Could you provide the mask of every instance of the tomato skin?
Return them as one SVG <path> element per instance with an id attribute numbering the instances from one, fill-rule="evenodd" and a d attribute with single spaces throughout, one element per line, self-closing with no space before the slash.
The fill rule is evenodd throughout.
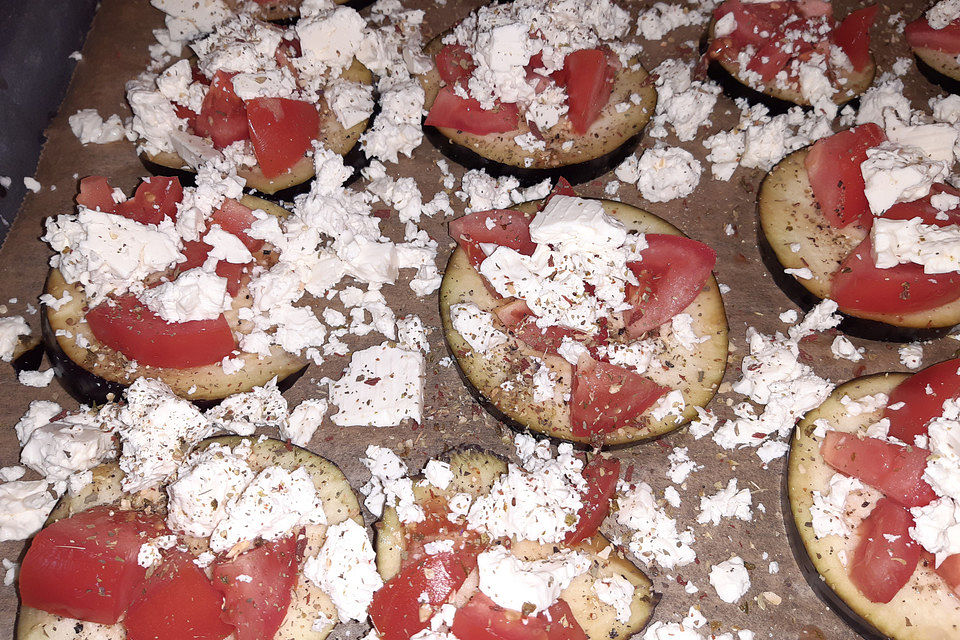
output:
<path id="1" fill-rule="evenodd" d="M 768 38 L 760 34 L 764 32 L 773 32 L 788 16 L 785 3 L 769 3 L 745 4 L 739 0 L 727 0 L 714 10 L 714 20 L 717 21 L 729 13 L 733 13 L 735 17 L 736 29 L 728 38 L 738 43 L 760 45 L 764 43 Z"/>
<path id="2" fill-rule="evenodd" d="M 883 492 L 886 497 L 898 504 L 908 508 L 927 505 L 938 497 L 923 476 L 930 451 L 914 446 L 905 447 L 875 438 L 860 438 L 854 434 L 831 431 L 827 432 L 820 448 L 821 455 L 830 467 L 846 475 L 857 478 L 866 484 Z"/>
<path id="3" fill-rule="evenodd" d="M 265 177 L 273 178 L 287 171 L 299 160 L 303 157 L 319 134 L 320 124 L 320 116 L 315 106 L 304 101 L 282 98 L 255 98 L 246 102 L 246 116 L 249 127 L 250 136 L 259 165 Z"/>
<path id="4" fill-rule="evenodd" d="M 115 212 L 142 224 L 158 224 L 166 218 L 175 221 L 177 216 L 177 204 L 183 200 L 183 189 L 176 177 L 155 176 L 144 180 L 138 187 L 134 197 L 118 204 Z"/>
<path id="5" fill-rule="evenodd" d="M 620 472 L 620 461 L 615 458 L 605 458 L 597 454 L 584 468 L 582 474 L 588 484 L 586 490 L 581 494 L 582 506 L 578 513 L 579 518 L 575 529 L 566 535 L 564 542 L 572 546 L 591 538 L 597 531 L 610 509 L 610 502 L 615 492 Z"/>
<path id="6" fill-rule="evenodd" d="M 682 311 L 696 298 L 707 281 L 716 261 L 716 252 L 705 244 L 685 237 L 666 234 L 645 234 L 648 247 L 641 252 L 641 260 L 627 265 L 639 280 L 640 286 L 627 284 L 626 299 L 633 307 L 627 314 L 627 334 L 632 338 L 638 338 L 644 333 L 663 324 Z"/>
<path id="7" fill-rule="evenodd" d="M 935 568 L 936 573 L 940 576 L 957 596 L 960 597 L 960 554 L 954 554 L 944 559 L 939 566 Z M 933 563 L 932 557 L 930 562 Z"/>
<path id="8" fill-rule="evenodd" d="M 467 53 L 466 46 L 449 44 L 443 46 L 435 57 L 435 63 L 439 74 L 444 82 L 449 85 L 454 85 L 461 81 L 466 82 L 476 67 L 471 55 Z"/>
<path id="9" fill-rule="evenodd" d="M 943 28 L 938 30 L 931 27 L 924 16 L 906 25 L 904 32 L 905 38 L 910 46 L 915 49 L 927 49 L 952 54 L 960 54 L 960 22 L 955 21 Z"/>
<path id="10" fill-rule="evenodd" d="M 186 553 L 173 550 L 145 583 L 138 597 L 129 607 L 124 623 L 128 640 L 220 640 L 234 632 L 234 628 L 221 620 L 223 597 L 203 571 L 193 561 L 193 557 Z"/>
<path id="11" fill-rule="evenodd" d="M 573 187 L 567 179 L 561 176 L 557 181 L 548 196 L 544 199 L 542 207 L 539 210 L 543 210 L 553 197 L 558 195 L 574 197 L 578 197 L 576 192 Z"/>
<path id="12" fill-rule="evenodd" d="M 886 140 L 885 132 L 875 123 L 867 123 L 819 140 L 813 144 L 805 159 L 805 166 L 815 199 L 822 213 L 834 228 L 843 228 L 855 222 L 864 229 L 870 229 L 873 219 L 865 194 L 865 188 L 860 166 L 866 158 L 867 149 L 877 146 Z"/>
<path id="13" fill-rule="evenodd" d="M 251 253 L 257 253 L 265 244 L 263 240 L 252 238 L 247 232 L 251 226 L 257 219 L 250 208 L 233 199 L 225 199 L 222 205 L 211 215 L 210 224 L 217 224 L 225 231 L 238 237 Z"/>
<path id="14" fill-rule="evenodd" d="M 246 109 L 244 103 L 234 92 L 232 81 L 233 73 L 220 70 L 215 74 L 202 104 L 201 110 L 194 122 L 194 132 L 198 135 L 211 138 L 216 149 L 222 149 L 237 141 L 249 139 L 250 135 L 248 127 Z"/>
<path id="15" fill-rule="evenodd" d="M 71 618 L 103 624 L 114 624 L 127 609 L 146 575 L 146 570 L 137 563 L 140 546 L 152 538 L 167 533 L 163 518 L 139 512 L 100 506 L 82 512 L 49 525 L 36 534 L 24 557 L 19 576 L 21 601 L 23 605 Z"/>
<path id="16" fill-rule="evenodd" d="M 93 210 L 98 210 L 107 213 L 115 213 L 117 203 L 113 200 L 111 188 L 106 177 L 100 176 L 88 176 L 80 180 L 80 192 L 76 199 L 77 204 Z"/>
<path id="17" fill-rule="evenodd" d="M 449 596 L 463 584 L 469 571 L 476 567 L 477 550 L 464 549 L 425 556 L 417 562 L 405 567 L 379 590 L 375 593 L 369 609 L 370 618 L 383 640 L 408 640 L 413 635 L 429 626 L 429 615 L 421 621 L 420 612 L 423 603 L 419 599 L 422 593 L 427 593 L 427 604 L 436 607 L 446 602 Z"/>
<path id="18" fill-rule="evenodd" d="M 952 359 L 928 367 L 914 374 L 902 382 L 890 393 L 887 406 L 884 410 L 883 417 L 890 420 L 889 435 L 909 444 L 913 443 L 917 435 L 927 435 L 927 423 L 933 418 L 941 415 L 944 400 L 960 397 L 960 360 Z M 896 410 L 888 408 L 899 403 L 903 403 L 902 407 Z M 933 393 L 927 392 L 928 387 Z"/>
<path id="19" fill-rule="evenodd" d="M 133 294 L 112 298 L 113 304 L 105 302 L 89 310 L 85 317 L 92 331 L 98 340 L 142 365 L 179 369 L 213 364 L 230 355 L 236 345 L 228 323 L 223 315 L 214 320 L 189 321 L 182 323 L 168 323 L 146 308 Z"/>
<path id="20" fill-rule="evenodd" d="M 923 548 L 910 538 L 909 530 L 914 524 L 913 518 L 905 508 L 883 497 L 860 525 L 857 531 L 859 539 L 849 566 L 850 578 L 864 596 L 873 602 L 888 603 L 912 576 L 920 557 Z"/>
<path id="21" fill-rule="evenodd" d="M 572 434 L 577 437 L 602 436 L 628 424 L 630 418 L 639 416 L 669 390 L 647 378 L 623 367 L 595 360 L 584 353 L 574 368 L 570 404 Z"/>
<path id="22" fill-rule="evenodd" d="M 597 119 L 609 100 L 612 90 L 616 69 L 611 65 L 607 52 L 600 49 L 583 49 L 566 55 L 562 72 L 567 92 L 568 111 L 566 115 L 576 133 L 581 135 L 586 134 L 590 127 Z"/>
<path id="23" fill-rule="evenodd" d="M 306 541 L 298 532 L 274 541 L 264 543 L 254 549 L 246 551 L 232 560 L 220 560 L 212 566 L 212 586 L 224 596 L 224 604 L 221 616 L 223 622 L 234 627 L 236 640 L 256 640 L 273 638 L 280 627 L 287 612 L 292 596 L 292 591 L 298 580 L 300 563 Z M 249 582 L 239 580 L 242 574 L 253 579 Z"/>
<path id="24" fill-rule="evenodd" d="M 845 52 L 856 72 L 861 72 L 870 62 L 870 30 L 878 10 L 878 5 L 871 5 L 852 12 L 833 30 L 832 41 Z"/>
<path id="25" fill-rule="evenodd" d="M 547 610 L 535 616 L 521 616 L 520 612 L 511 611 L 499 606 L 478 590 L 466 604 L 457 611 L 450 631 L 459 640 L 586 640 L 586 636 L 582 628 L 574 617 L 568 604 L 563 600 L 559 600 Z"/>
<path id="26" fill-rule="evenodd" d="M 483 135 L 513 131 L 518 128 L 519 110 L 515 103 L 499 103 L 493 109 L 485 110 L 475 98 L 462 98 L 456 95 L 452 87 L 449 85 L 441 88 L 423 124 L 436 127 L 450 128 L 476 135 Z"/>
<path id="27" fill-rule="evenodd" d="M 513 249 L 524 255 L 531 255 L 537 246 L 530 238 L 530 218 L 519 211 L 503 209 L 472 213 L 449 222 L 449 234 L 467 254 L 470 263 L 479 270 L 480 264 L 487 258 L 479 244 L 491 243 Z"/>

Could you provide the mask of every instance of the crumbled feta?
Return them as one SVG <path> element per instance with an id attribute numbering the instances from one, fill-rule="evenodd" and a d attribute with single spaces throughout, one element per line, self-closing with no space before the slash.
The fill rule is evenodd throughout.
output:
<path id="1" fill-rule="evenodd" d="M 742 559 L 738 556 L 733 556 L 728 560 L 713 566 L 710 571 L 709 578 L 711 584 L 715 589 L 721 600 L 728 603 L 736 603 L 748 590 L 750 586 L 750 579 Z"/>
<path id="2" fill-rule="evenodd" d="M 830 535 L 847 536 L 852 532 L 847 519 L 846 504 L 850 494 L 861 490 L 865 487 L 858 479 L 835 472 L 830 478 L 828 492 L 825 494 L 819 491 L 812 491 L 813 503 L 810 509 L 812 526 L 817 537 L 822 538 Z"/>
<path id="3" fill-rule="evenodd" d="M 396 425 L 408 417 L 418 422 L 422 421 L 424 360 L 421 353 L 401 348 L 379 345 L 353 353 L 347 369 L 339 380 L 329 382 L 329 400 L 338 407 L 338 412 L 330 417 L 337 426 L 352 426 L 369 425 L 381 427 Z"/>
<path id="4" fill-rule="evenodd" d="M 639 159 L 637 186 L 643 198 L 652 202 L 664 202 L 688 196 L 698 185 L 702 171 L 700 163 L 687 151 L 679 147 L 647 149 Z"/>
<path id="5" fill-rule="evenodd" d="M 629 548 L 640 560 L 649 565 L 655 562 L 667 570 L 689 564 L 696 559 L 696 554 L 691 546 L 696 540 L 692 529 L 678 530 L 676 520 L 668 517 L 662 509 L 658 508 L 651 487 L 645 483 L 641 483 L 636 486 L 621 484 L 620 491 L 621 495 L 617 497 L 617 523 L 634 530 L 630 539 Z"/>
<path id="6" fill-rule="evenodd" d="M 374 515 L 381 516 L 385 505 L 394 507 L 401 522 L 410 523 L 422 521 L 425 517 L 423 509 L 416 503 L 412 480 L 406 476 L 407 466 L 395 453 L 387 448 L 369 444 L 361 461 L 371 473 L 371 478 L 360 490 L 366 497 L 364 504 Z"/>
<path id="7" fill-rule="evenodd" d="M 710 496 L 701 496 L 700 501 L 700 512 L 697 517 L 697 522 L 701 524 L 711 523 L 718 526 L 722 518 L 735 517 L 741 520 L 750 521 L 753 517 L 751 512 L 752 496 L 750 489 L 746 488 L 738 490 L 737 483 L 737 478 L 731 478 L 725 488 Z"/>
<path id="8" fill-rule="evenodd" d="M 524 561 L 510 553 L 505 547 L 498 545 L 477 556 L 480 591 L 502 607 L 535 615 L 553 605 L 559 597 L 561 591 L 567 587 L 574 578 L 589 570 L 592 563 L 584 554 L 575 551 L 565 550 L 543 559 Z"/>
<path id="9" fill-rule="evenodd" d="M 831 344 L 831 351 L 835 359 L 846 359 L 853 362 L 857 362 L 863 359 L 863 354 L 864 348 L 857 348 L 849 339 L 842 335 L 837 335 Z"/>
<path id="10" fill-rule="evenodd" d="M 494 318 L 493 314 L 483 311 L 473 302 L 455 304 L 450 307 L 451 324 L 472 349 L 480 354 L 485 354 L 508 341 L 508 336 L 494 326 Z"/>
<path id="11" fill-rule="evenodd" d="M 903 345 L 898 350 L 900 363 L 909 369 L 918 369 L 922 366 L 923 350 L 922 344 L 917 343 Z"/>
<path id="12" fill-rule="evenodd" d="M 22 464 L 38 472 L 51 482 L 64 481 L 72 474 L 90 469 L 107 459 L 114 457 L 115 448 L 111 431 L 89 414 L 82 413 L 66 417 L 61 421 L 50 423 L 32 430 L 28 437 L 22 444 L 20 459 Z"/>
<path id="13" fill-rule="evenodd" d="M 48 490 L 49 485 L 45 480 L 31 481 L 19 481 L 0 483 L 0 541 L 26 539 L 40 530 L 57 501 L 56 497 Z"/>
<path id="14" fill-rule="evenodd" d="M 317 556 L 308 558 L 304 564 L 304 576 L 319 587 L 330 597 L 337 609 L 337 614 L 341 621 L 353 620 L 364 621 L 374 593 L 384 584 L 376 568 L 376 556 L 364 527 L 350 518 L 328 528 L 323 546 Z"/>
<path id="15" fill-rule="evenodd" d="M 616 611 L 616 617 L 617 621 L 624 624 L 629 621 L 632 613 L 631 608 L 635 592 L 635 586 L 621 575 L 617 574 L 596 580 L 593 584 L 592 589 L 600 601 L 613 607 Z"/>
<path id="16" fill-rule="evenodd" d="M 279 429 L 281 438 L 287 439 L 293 444 L 299 446 L 307 446 L 320 426 L 329 404 L 324 400 L 316 398 L 304 400 L 293 409 L 285 422 L 281 422 Z"/>
<path id="17" fill-rule="evenodd" d="M 929 159 L 923 152 L 914 147 L 904 147 L 892 142 L 885 142 L 866 151 L 867 158 L 860 164 L 865 184 L 865 194 L 872 213 L 877 217 L 896 203 L 916 200 L 927 195 L 933 183 L 943 181 L 949 172 L 949 167 L 946 162 Z"/>
<path id="18" fill-rule="evenodd" d="M 922 265 L 926 274 L 939 274 L 960 271 L 960 225 L 952 225 L 944 226 L 924 224 L 922 218 L 916 217 L 908 220 L 877 218 L 871 230 L 874 264 L 881 269 L 891 268 L 901 264 L 912 263 Z"/>
<path id="19" fill-rule="evenodd" d="M 68 120 L 70 128 L 81 144 L 104 144 L 121 140 L 127 136 L 127 130 L 119 116 L 115 114 L 104 120 L 95 109 L 83 109 L 70 116 Z"/>

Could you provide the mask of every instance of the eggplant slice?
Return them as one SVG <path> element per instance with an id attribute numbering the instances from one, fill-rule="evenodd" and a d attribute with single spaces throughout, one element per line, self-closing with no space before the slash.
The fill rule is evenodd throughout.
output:
<path id="1" fill-rule="evenodd" d="M 343 128 L 322 95 L 318 104 L 321 121 L 321 128 L 317 139 L 329 149 L 344 157 L 345 165 L 353 167 L 355 178 L 367 163 L 367 159 L 361 148 L 359 139 L 374 118 L 376 110 L 370 117 L 348 129 Z M 264 176 L 259 166 L 247 167 L 238 170 L 237 175 L 246 180 L 246 186 L 262 193 L 289 200 L 295 195 L 308 189 L 309 182 L 315 175 L 312 154 L 299 159 L 287 172 L 271 178 Z M 140 155 L 142 163 L 152 174 L 178 176 L 184 184 L 192 184 L 196 171 L 176 152 L 162 152 L 155 154 L 144 152 Z M 349 81 L 373 85 L 373 74 L 355 58 L 352 65 L 344 70 L 340 77 Z"/>
<path id="2" fill-rule="evenodd" d="M 569 403 L 562 398 L 571 390 L 572 366 L 563 358 L 535 352 L 512 337 L 504 344 L 484 354 L 476 353 L 452 326 L 449 308 L 458 303 L 471 302 L 490 313 L 504 301 L 492 296 L 478 271 L 470 264 L 463 249 L 457 248 L 450 257 L 440 289 L 440 311 L 444 334 L 450 350 L 468 387 L 481 405 L 499 420 L 516 429 L 527 429 L 567 441 L 590 443 L 590 436 L 576 436 L 572 434 Z M 667 369 L 655 368 L 645 374 L 659 384 L 681 391 L 686 405 L 681 418 L 670 415 L 659 421 L 652 418 L 649 409 L 634 422 L 606 435 L 604 445 L 618 445 L 655 438 L 678 428 L 697 415 L 695 407 L 706 405 L 716 393 L 726 366 L 728 343 L 728 328 L 721 295 L 715 278 L 711 275 L 700 294 L 683 312 L 693 316 L 693 329 L 699 337 L 710 337 L 693 352 L 687 352 L 680 345 L 667 343 L 667 351 L 658 358 L 673 365 Z M 677 228 L 652 214 L 619 202 L 602 200 L 606 212 L 624 223 L 628 229 L 644 233 L 683 235 Z M 532 386 L 519 384 L 500 386 L 506 381 L 515 379 L 525 370 L 531 356 L 542 358 L 558 377 L 553 401 L 534 402 Z M 528 212 L 537 211 L 538 202 L 521 204 L 516 209 Z M 506 333 L 506 328 L 495 321 L 495 326 Z"/>
<path id="3" fill-rule="evenodd" d="M 929 81 L 952 93 L 960 93 L 960 63 L 957 59 L 957 55 L 926 48 L 913 48 L 919 70 Z"/>
<path id="4" fill-rule="evenodd" d="M 282 23 L 292 23 L 299 18 L 302 0 L 272 0 L 265 2 L 258 0 L 255 5 L 253 16 L 258 19 L 271 22 Z M 352 8 L 358 11 L 372 4 L 374 0 L 334 0 L 335 4 Z M 237 11 L 246 4 L 251 4 L 242 0 L 226 0 L 231 9 Z"/>
<path id="5" fill-rule="evenodd" d="M 188 399 L 203 407 L 212 406 L 227 396 L 261 386 L 276 376 L 280 391 L 288 389 L 307 369 L 308 361 L 272 345 L 270 355 L 261 359 L 257 354 L 243 353 L 238 357 L 245 362 L 242 370 L 227 376 L 219 363 L 182 369 L 160 368 L 140 365 L 133 369 L 124 355 L 98 341 L 84 319 L 87 308 L 87 297 L 80 284 L 67 284 L 58 269 L 50 269 L 44 291 L 59 299 L 68 291 L 73 298 L 57 309 L 43 305 L 41 316 L 43 342 L 47 355 L 59 381 L 68 392 L 81 403 L 100 404 L 118 399 L 126 387 L 140 376 L 161 379 L 178 395 Z M 285 216 L 287 212 L 271 202 L 251 196 L 245 196 L 240 202 L 251 208 L 264 210 L 279 217 Z M 241 291 L 233 309 L 225 314 L 234 331 L 240 326 L 236 311 L 243 297 Z M 76 338 L 80 334 L 90 345 L 79 347 Z"/>
<path id="6" fill-rule="evenodd" d="M 594 537 L 575 548 L 589 557 L 595 564 L 596 571 L 577 577 L 562 594 L 589 640 L 614 640 L 625 639 L 641 631 L 651 618 L 661 595 L 653 591 L 652 582 L 638 567 L 624 557 L 618 548 L 608 549 L 611 543 L 598 532 Z M 419 502 L 425 502 L 433 491 L 449 499 L 458 493 L 468 493 L 474 498 L 487 493 L 498 477 L 507 471 L 507 463 L 497 455 L 472 447 L 461 447 L 450 452 L 446 458 L 455 477 L 444 491 L 414 483 L 415 498 Z M 385 582 L 399 573 L 406 550 L 404 529 L 394 507 L 386 507 L 381 519 L 376 525 L 376 547 L 378 570 Z M 599 601 L 592 589 L 593 579 L 619 575 L 634 584 L 635 592 L 631 607 L 631 618 L 625 623 L 617 622 L 614 608 Z M 514 542 L 510 548 L 515 554 L 527 560 L 548 555 L 555 551 L 555 546 L 526 541 Z"/>
<path id="7" fill-rule="evenodd" d="M 769 247 L 768 258 L 773 258 L 780 265 L 767 263 L 782 289 L 806 309 L 818 301 L 829 297 L 831 277 L 843 261 L 867 235 L 862 229 L 848 227 L 841 229 L 833 228 L 822 214 L 814 198 L 805 167 L 808 147 L 791 153 L 774 167 L 764 179 L 759 190 L 758 207 L 762 239 Z M 845 332 L 871 339 L 900 341 L 941 337 L 960 321 L 960 298 L 933 310 L 901 314 L 861 312 L 840 307 L 839 311 L 847 316 L 839 328 Z M 805 267 L 811 270 L 812 278 L 783 277 L 782 269 L 800 269 Z M 800 247 L 796 253 L 791 250 L 791 245 Z"/>
<path id="8" fill-rule="evenodd" d="M 708 68 L 708 76 L 720 85 L 725 94 L 732 99 L 745 98 L 752 104 L 765 104 L 773 114 L 783 113 L 793 106 L 812 107 L 811 103 L 802 94 L 798 87 L 780 87 L 775 80 L 756 87 L 741 76 L 738 63 L 711 59 Z M 872 85 L 876 72 L 876 63 L 871 53 L 870 63 L 859 73 L 851 70 L 840 77 L 835 85 L 839 89 L 832 97 L 832 101 L 840 106 L 857 99 Z M 711 21 L 709 28 L 699 47 L 702 54 L 707 52 L 713 39 L 715 21 Z"/>
<path id="9" fill-rule="evenodd" d="M 337 466 L 328 460 L 307 450 L 276 439 L 241 438 L 236 436 L 223 436 L 206 439 L 195 450 L 201 450 L 215 442 L 233 448 L 245 440 L 250 442 L 252 452 L 247 461 L 256 473 L 270 466 L 280 466 L 288 470 L 304 468 L 310 473 L 323 501 L 325 516 L 330 526 L 350 518 L 362 525 L 363 521 L 358 500 L 347 479 Z M 107 463 L 94 468 L 92 482 L 75 495 L 65 494 L 51 512 L 46 525 L 99 505 L 114 504 L 126 509 L 165 510 L 165 492 L 150 490 L 131 495 L 122 493 L 121 482 L 124 474 L 116 463 Z M 29 607 L 20 607 L 14 640 L 122 640 L 127 637 L 122 624 L 108 625 L 79 621 Z M 336 609 L 329 597 L 301 575 L 295 587 L 289 608 L 275 640 L 324 640 L 334 626 L 324 631 L 312 631 L 311 626 L 321 612 L 336 621 Z M 311 526 L 306 529 L 307 544 L 304 557 L 315 555 L 322 545 L 326 526 Z M 203 550 L 204 540 L 188 538 L 188 544 L 195 553 Z"/>
<path id="10" fill-rule="evenodd" d="M 849 536 L 830 535 L 818 540 L 811 523 L 811 511 L 814 491 L 829 492 L 829 480 L 835 472 L 823 461 L 819 451 L 820 441 L 813 434 L 815 420 L 826 418 L 834 429 L 853 433 L 881 418 L 881 410 L 854 416 L 849 415 L 841 400 L 845 395 L 854 400 L 878 393 L 888 394 L 909 374 L 885 373 L 858 378 L 838 387 L 820 407 L 808 413 L 796 427 L 792 441 L 787 468 L 784 513 L 793 514 L 785 518 L 795 556 L 811 588 L 861 635 L 872 640 L 943 640 L 960 637 L 960 601 L 923 558 L 910 580 L 888 604 L 874 603 L 864 597 L 850 579 L 841 557 L 852 558 L 857 541 L 855 529 L 882 494 L 869 488 L 856 493 L 847 503 L 848 523 L 852 532 Z"/>
<path id="11" fill-rule="evenodd" d="M 529 153 L 517 145 L 514 138 L 532 131 L 521 114 L 518 129 L 506 133 L 478 135 L 443 127 L 424 126 L 424 134 L 445 156 L 469 169 L 482 169 L 494 176 L 514 176 L 525 186 L 549 179 L 553 182 L 562 176 L 574 185 L 589 181 L 615 168 L 636 148 L 645 126 L 655 112 L 657 93 L 643 67 L 632 70 L 625 67 L 616 75 L 612 92 L 598 119 L 584 135 L 575 134 L 565 118 L 548 131 L 541 132 L 546 148 Z M 438 70 L 434 68 L 418 77 L 425 91 L 425 110 L 429 111 L 442 85 Z M 424 53 L 433 58 L 443 45 L 442 40 L 450 31 L 437 36 L 425 46 Z M 632 105 L 623 113 L 617 113 L 615 106 L 621 102 Z M 632 103 L 630 99 L 633 94 L 639 95 L 639 104 Z M 637 65 L 640 60 L 634 59 L 630 62 Z"/>

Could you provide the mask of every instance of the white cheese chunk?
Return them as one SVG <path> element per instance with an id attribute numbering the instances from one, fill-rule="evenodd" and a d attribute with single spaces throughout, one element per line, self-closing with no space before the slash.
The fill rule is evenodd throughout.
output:
<path id="1" fill-rule="evenodd" d="M 329 399 L 340 410 L 330 418 L 339 426 L 353 426 L 368 425 L 382 427 L 396 425 L 407 418 L 422 422 L 424 360 L 421 353 L 400 348 L 379 345 L 353 353 L 347 369 L 339 380 L 329 382 Z"/>
<path id="2" fill-rule="evenodd" d="M 543 559 L 524 561 L 513 555 L 503 546 L 498 545 L 478 556 L 479 589 L 497 604 L 513 611 L 523 611 L 534 615 L 552 606 L 558 599 L 561 591 L 567 587 L 574 578 L 590 569 L 591 561 L 582 553 L 566 550 Z"/>
<path id="3" fill-rule="evenodd" d="M 56 497 L 49 492 L 47 482 L 43 480 L 37 481 L 21 481 L 0 483 L 0 541 L 11 540 L 24 540 L 40 530 L 57 501 Z"/>
<path id="4" fill-rule="evenodd" d="M 597 200 L 558 195 L 550 199 L 546 207 L 536 215 L 530 224 L 530 238 L 538 244 L 564 245 L 572 248 L 598 252 L 617 249 L 625 242 L 627 235 L 626 227 L 622 223 L 606 213 L 601 202 Z"/>
<path id="5" fill-rule="evenodd" d="M 733 556 L 728 560 L 715 565 L 711 568 L 709 576 L 710 583 L 716 590 L 718 597 L 725 602 L 733 604 L 737 602 L 749 589 L 751 582 L 743 560 L 738 556 Z"/>
<path id="6" fill-rule="evenodd" d="M 902 264 L 912 263 L 922 265 L 926 274 L 940 274 L 960 271 L 960 225 L 941 226 L 923 223 L 922 218 L 916 217 L 908 220 L 877 218 L 871 230 L 874 264 L 880 269 L 890 268 Z"/>
<path id="7" fill-rule="evenodd" d="M 452 326 L 469 345 L 473 350 L 481 354 L 486 354 L 491 350 L 507 342 L 508 336 L 493 325 L 494 319 L 493 315 L 480 309 L 474 302 L 454 304 L 450 308 L 450 314 Z"/>
<path id="8" fill-rule="evenodd" d="M 337 609 L 338 618 L 342 621 L 352 620 L 366 621 L 367 611 L 374 593 L 384 584 L 376 568 L 376 555 L 371 545 L 365 528 L 350 518 L 328 528 L 323 546 L 317 556 L 308 558 L 304 565 L 304 576 L 319 587 L 330 597 Z"/>
<path id="9" fill-rule="evenodd" d="M 867 157 L 860 165 L 865 184 L 865 194 L 872 213 L 879 216 L 897 202 L 905 202 L 918 199 L 927 195 L 933 183 L 944 181 L 950 170 L 946 162 L 929 159 L 916 147 L 904 147 L 892 142 L 885 142 L 866 151 Z"/>
<path id="10" fill-rule="evenodd" d="M 223 312 L 231 308 L 232 300 L 227 291 L 227 279 L 198 267 L 183 272 L 173 282 L 166 282 L 145 291 L 140 296 L 140 300 L 151 310 L 167 322 L 174 323 L 218 319 Z"/>

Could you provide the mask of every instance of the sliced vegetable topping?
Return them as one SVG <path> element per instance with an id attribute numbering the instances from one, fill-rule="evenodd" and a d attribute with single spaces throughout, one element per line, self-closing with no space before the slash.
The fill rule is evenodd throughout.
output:
<path id="1" fill-rule="evenodd" d="M 869 64 L 871 59 L 869 51 L 870 45 L 870 36 L 869 32 L 879 8 L 878 5 L 870 5 L 849 14 L 833 31 L 833 42 L 844 51 L 856 71 L 861 71 Z"/>
<path id="2" fill-rule="evenodd" d="M 234 92 L 232 80 L 234 73 L 218 70 L 213 78 L 199 114 L 194 123 L 194 132 L 198 135 L 211 138 L 216 149 L 222 149 L 237 141 L 249 139 L 249 132 L 245 104 Z"/>
<path id="3" fill-rule="evenodd" d="M 578 521 L 575 529 L 567 534 L 564 542 L 572 546 L 590 538 L 596 533 L 610 509 L 610 502 L 616 490 L 620 469 L 620 461 L 615 458 L 605 458 L 597 454 L 583 469 L 582 474 L 587 483 L 587 489 L 581 493 L 582 506 L 578 514 Z"/>
<path id="4" fill-rule="evenodd" d="M 586 640 L 586 635 L 574 617 L 567 602 L 559 600 L 548 609 L 535 616 L 517 617 L 517 613 L 496 605 L 489 597 L 478 591 L 473 596 L 467 604 L 457 610 L 451 630 L 454 636 L 461 640 Z"/>
<path id="5" fill-rule="evenodd" d="M 583 354 L 574 369 L 570 406 L 572 431 L 575 436 L 601 436 L 631 422 L 670 390 L 626 368 L 595 360 L 588 355 Z"/>
<path id="6" fill-rule="evenodd" d="M 477 99 L 461 97 L 455 94 L 452 86 L 447 85 L 440 90 L 424 122 L 425 125 L 455 129 L 462 132 L 480 135 L 513 131 L 518 128 L 519 112 L 517 105 L 512 103 L 499 103 L 491 109 L 483 109 Z"/>
<path id="7" fill-rule="evenodd" d="M 608 102 L 612 91 L 614 79 L 619 64 L 608 50 L 594 49 L 584 49 L 569 54 L 565 57 L 562 72 L 562 84 L 566 85 L 568 110 L 567 116 L 575 132 L 581 135 L 586 134 L 590 127 L 597 119 Z"/>
<path id="8" fill-rule="evenodd" d="M 935 29 L 931 27 L 925 17 L 921 18 L 906 25 L 904 35 L 909 45 L 915 49 L 929 49 L 949 54 L 960 54 L 960 22 L 955 21 L 940 29 Z"/>
<path id="9" fill-rule="evenodd" d="M 953 359 L 930 366 L 914 374 L 899 384 L 890 395 L 882 417 L 890 420 L 889 435 L 909 444 L 913 444 L 917 435 L 927 435 L 928 421 L 943 414 L 943 402 L 949 399 L 960 397 L 960 361 Z M 894 411 L 893 406 L 899 407 Z"/>
<path id="10" fill-rule="evenodd" d="M 906 583 L 914 571 L 923 549 L 909 536 L 909 530 L 914 524 L 913 518 L 905 508 L 883 497 L 858 527 L 857 534 L 859 540 L 849 566 L 851 580 L 865 597 L 874 602 L 888 603 Z"/>
<path id="11" fill-rule="evenodd" d="M 130 605 L 146 575 L 146 569 L 138 564 L 138 555 L 142 544 L 166 531 L 163 518 L 136 511 L 120 510 L 107 507 L 95 507 L 68 518 L 62 519 L 42 529 L 34 538 L 22 562 L 19 581 L 21 601 L 23 605 L 67 617 L 104 624 L 115 624 Z"/>
<path id="12" fill-rule="evenodd" d="M 449 225 L 449 233 L 467 254 L 471 264 L 478 269 L 487 256 L 480 245 L 487 244 L 509 247 L 524 255 L 531 255 L 537 246 L 530 238 L 530 218 L 524 214 L 514 210 L 500 209 L 473 213 L 451 221 Z"/>
<path id="13" fill-rule="evenodd" d="M 320 117 L 316 107 L 308 102 L 284 98 L 254 98 L 246 102 L 246 120 L 249 125 L 249 133 L 259 165 L 265 177 L 273 178 L 289 170 L 309 149 L 319 133 Z"/>

